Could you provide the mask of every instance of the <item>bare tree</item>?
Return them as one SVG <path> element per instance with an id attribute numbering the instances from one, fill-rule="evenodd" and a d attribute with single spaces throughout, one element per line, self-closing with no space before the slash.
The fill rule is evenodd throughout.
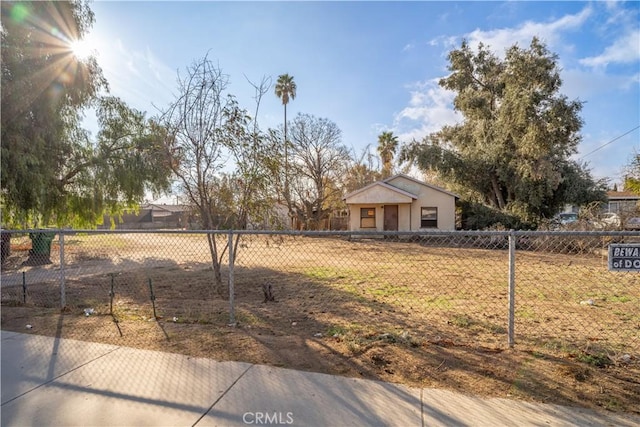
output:
<path id="1" fill-rule="evenodd" d="M 233 174 L 233 190 L 234 198 L 232 203 L 234 219 L 232 223 L 235 229 L 243 229 L 260 224 L 264 224 L 266 219 L 272 215 L 276 197 L 275 188 L 272 181 L 274 162 L 279 162 L 279 148 L 280 144 L 261 131 L 257 120 L 262 98 L 269 90 L 271 86 L 271 79 L 264 76 L 258 85 L 247 79 L 249 83 L 254 89 L 255 108 L 253 117 L 247 116 L 244 121 L 237 121 L 232 135 L 235 140 L 229 146 L 236 169 Z M 240 237 L 236 239 L 234 253 L 237 253 Z"/>
<path id="2" fill-rule="evenodd" d="M 347 193 L 357 190 L 382 178 L 382 173 L 378 172 L 380 161 L 376 162 L 377 158 L 370 150 L 372 145 L 368 144 L 359 155 L 354 152 L 352 161 L 347 172 L 344 182 L 345 190 Z"/>
<path id="3" fill-rule="evenodd" d="M 338 193 L 342 192 L 341 180 L 346 172 L 350 161 L 350 154 L 348 150 L 341 142 L 341 131 L 336 124 L 326 118 L 319 118 L 306 114 L 299 114 L 294 120 L 290 129 L 292 147 L 291 166 L 292 172 L 291 183 L 294 196 L 293 204 L 295 208 L 298 221 L 308 229 L 317 229 L 327 217 L 333 207 L 329 201 L 334 200 L 339 200 Z"/>
<path id="4" fill-rule="evenodd" d="M 190 203 L 194 206 L 200 217 L 204 230 L 215 230 L 220 228 L 220 216 L 215 213 L 223 211 L 219 205 L 226 197 L 220 197 L 221 179 L 220 173 L 229 159 L 230 148 L 245 136 L 244 130 L 249 119 L 245 111 L 240 109 L 234 97 L 225 93 L 228 86 L 228 77 L 206 56 L 189 66 L 185 77 L 178 76 L 178 94 L 175 100 L 163 114 L 162 119 L 169 130 L 166 146 L 170 159 L 171 167 Z M 220 248 L 215 238 L 215 234 L 207 234 L 214 275 L 214 287 L 219 294 L 224 296 L 225 288 L 222 283 L 221 262 L 227 248 L 226 244 Z"/>

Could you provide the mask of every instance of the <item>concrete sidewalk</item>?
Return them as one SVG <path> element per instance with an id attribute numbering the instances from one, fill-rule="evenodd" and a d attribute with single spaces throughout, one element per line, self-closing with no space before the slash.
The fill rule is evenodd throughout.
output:
<path id="1" fill-rule="evenodd" d="M 500 426 L 602 426 L 640 426 L 640 418 L 550 405 L 528 403 L 503 399 L 483 399 L 438 389 L 418 389 L 380 382 L 340 377 L 234 362 L 222 362 L 173 354 L 1 331 L 1 426 L 220 426 L 277 425 L 314 426 Z"/>

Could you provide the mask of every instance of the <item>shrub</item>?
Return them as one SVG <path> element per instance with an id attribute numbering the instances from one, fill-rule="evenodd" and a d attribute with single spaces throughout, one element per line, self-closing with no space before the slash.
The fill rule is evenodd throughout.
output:
<path id="1" fill-rule="evenodd" d="M 494 230 L 523 229 L 531 229 L 535 228 L 535 224 L 524 221 L 517 216 L 473 201 L 459 201 L 458 205 L 461 211 L 461 223 L 462 229 L 469 230 L 483 230 L 490 229 Z"/>

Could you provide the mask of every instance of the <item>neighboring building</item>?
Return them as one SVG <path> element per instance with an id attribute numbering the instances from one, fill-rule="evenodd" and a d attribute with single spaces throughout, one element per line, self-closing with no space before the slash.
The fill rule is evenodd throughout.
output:
<path id="1" fill-rule="evenodd" d="M 125 213 L 119 218 L 114 218 L 115 227 L 119 229 L 154 229 L 191 228 L 190 224 L 189 207 L 182 205 L 146 204 L 140 207 L 137 213 L 131 212 Z M 105 216 L 103 225 L 98 228 L 111 228 L 111 217 Z"/>
<path id="2" fill-rule="evenodd" d="M 604 207 L 605 212 L 610 213 L 614 213 L 620 215 L 627 215 L 636 213 L 640 208 L 640 196 L 629 191 L 608 191 L 607 196 L 608 200 Z"/>
<path id="3" fill-rule="evenodd" d="M 459 196 L 436 186 L 423 182 L 403 174 L 400 174 L 368 185 L 343 197 L 349 209 L 349 222 L 348 229 L 352 231 L 407 231 L 427 229 L 454 230 L 456 226 L 456 200 Z"/>
<path id="4" fill-rule="evenodd" d="M 260 218 L 250 216 L 247 225 L 247 229 L 252 230 L 290 230 L 292 221 L 289 216 L 287 207 L 284 203 L 278 202 L 270 208 L 266 210 Z"/>

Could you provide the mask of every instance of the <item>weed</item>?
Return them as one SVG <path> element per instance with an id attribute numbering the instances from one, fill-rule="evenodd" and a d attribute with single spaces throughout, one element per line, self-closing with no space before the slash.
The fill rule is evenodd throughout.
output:
<path id="1" fill-rule="evenodd" d="M 319 280 L 329 280 L 339 278 L 344 276 L 339 276 L 338 272 L 335 269 L 323 267 L 318 267 L 316 268 L 312 268 L 305 271 L 305 275 L 311 278 Z"/>
<path id="2" fill-rule="evenodd" d="M 572 350 L 564 341 L 555 339 L 552 339 L 552 340 L 544 342 L 542 345 L 543 348 L 554 352 L 568 353 Z"/>
<path id="3" fill-rule="evenodd" d="M 607 401 L 603 403 L 604 408 L 611 411 L 619 411 L 623 407 L 619 400 L 614 397 L 610 397 Z"/>
<path id="4" fill-rule="evenodd" d="M 436 297 L 428 299 L 425 301 L 425 305 L 430 306 L 437 308 L 444 309 L 448 309 L 452 308 L 453 304 L 450 299 L 444 296 L 440 295 Z"/>
<path id="5" fill-rule="evenodd" d="M 346 329 L 341 326 L 335 325 L 329 327 L 326 332 L 327 335 L 332 337 L 337 336 L 342 336 L 346 334 Z"/>
<path id="6" fill-rule="evenodd" d="M 525 319 L 534 319 L 535 317 L 535 313 L 531 307 L 524 307 L 516 311 L 516 315 L 518 318 Z"/>
<path id="7" fill-rule="evenodd" d="M 250 325 L 257 325 L 263 323 L 258 317 L 249 311 L 245 310 L 237 310 L 235 313 L 235 320 L 241 324 Z M 222 321 L 228 321 L 230 316 L 225 312 L 221 312 L 216 316 Z"/>
<path id="8" fill-rule="evenodd" d="M 604 300 L 608 302 L 614 302 L 625 303 L 631 301 L 631 298 L 627 296 L 622 295 L 624 296 L 612 295 L 614 296 L 605 297 Z"/>
<path id="9" fill-rule="evenodd" d="M 364 346 L 360 343 L 356 341 L 347 341 L 346 345 L 349 352 L 355 355 L 362 353 L 366 348 L 366 346 Z"/>
<path id="10" fill-rule="evenodd" d="M 382 282 L 371 290 L 371 294 L 377 297 L 388 298 L 396 297 L 401 296 L 410 296 L 411 292 L 410 288 L 407 286 L 395 286 L 390 284 L 386 282 Z"/>
<path id="11" fill-rule="evenodd" d="M 599 368 L 603 368 L 612 364 L 613 363 L 610 358 L 606 354 L 600 353 L 589 353 L 583 352 L 577 356 L 577 360 Z"/>
<path id="12" fill-rule="evenodd" d="M 453 317 L 453 319 L 449 322 L 455 326 L 462 328 L 467 328 L 471 326 L 473 322 L 473 321 L 469 316 L 465 315 L 457 315 Z"/>

